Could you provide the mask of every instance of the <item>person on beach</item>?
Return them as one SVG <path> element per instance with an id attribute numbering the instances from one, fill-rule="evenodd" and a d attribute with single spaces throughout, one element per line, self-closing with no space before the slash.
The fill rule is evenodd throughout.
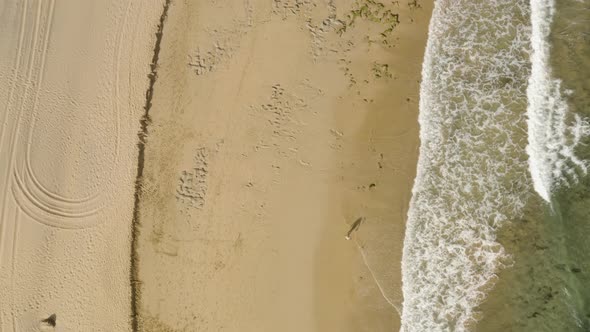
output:
<path id="1" fill-rule="evenodd" d="M 364 217 L 359 217 L 351 226 L 351 227 L 347 233 L 347 234 L 345 237 L 346 240 L 350 240 L 351 236 L 352 233 L 359 228 L 361 224 L 364 219 Z"/>

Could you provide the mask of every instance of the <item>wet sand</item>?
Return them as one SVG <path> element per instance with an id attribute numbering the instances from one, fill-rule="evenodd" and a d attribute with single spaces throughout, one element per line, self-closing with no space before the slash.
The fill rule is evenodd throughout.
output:
<path id="1" fill-rule="evenodd" d="M 234 331 L 388 331 L 399 328 L 397 308 L 401 302 L 400 262 L 405 216 L 414 175 L 418 148 L 418 96 L 419 78 L 431 4 L 424 1 L 419 8 L 402 1 L 398 4 L 363 1 L 275 1 L 229 2 L 204 4 L 172 2 L 165 23 L 148 126 L 137 229 L 138 320 L 141 331 L 221 330 Z M 359 217 L 367 218 L 346 242 L 345 236 L 351 224 Z M 399 25 L 393 14 L 399 12 Z"/>

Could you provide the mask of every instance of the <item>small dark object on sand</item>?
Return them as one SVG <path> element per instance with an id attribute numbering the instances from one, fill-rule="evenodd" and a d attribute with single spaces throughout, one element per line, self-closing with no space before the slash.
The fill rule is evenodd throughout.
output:
<path id="1" fill-rule="evenodd" d="M 364 217 L 359 217 L 352 225 L 350 229 L 345 237 L 346 240 L 350 240 L 350 237 L 352 233 L 353 232 L 359 228 L 361 224 L 364 219 Z"/>
<path id="2" fill-rule="evenodd" d="M 56 325 L 56 314 L 52 314 L 47 318 L 41 321 L 42 322 L 47 324 L 53 327 L 57 326 Z"/>

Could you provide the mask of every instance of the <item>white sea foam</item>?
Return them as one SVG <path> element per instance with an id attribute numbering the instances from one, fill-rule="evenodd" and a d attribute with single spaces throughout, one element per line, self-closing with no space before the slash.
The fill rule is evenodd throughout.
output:
<path id="1" fill-rule="evenodd" d="M 550 45 L 548 39 L 555 7 L 554 0 L 531 0 L 531 17 L 532 31 L 531 40 L 532 48 L 531 61 L 532 65 L 527 94 L 529 103 L 527 110 L 529 143 L 526 150 L 529 156 L 529 168 L 536 192 L 544 199 L 549 202 L 552 189 L 560 185 L 578 181 L 579 172 L 585 175 L 588 170 L 588 164 L 575 156 L 574 149 L 582 137 L 589 135 L 590 131 L 590 126 L 578 116 L 568 119 L 568 106 L 561 93 L 561 81 L 552 77 L 550 63 Z"/>
<path id="2" fill-rule="evenodd" d="M 435 3 L 423 67 L 419 117 L 421 146 L 418 166 L 408 218 L 402 264 L 403 290 L 402 332 L 465 331 L 473 320 L 475 308 L 485 299 L 487 287 L 494 283 L 498 269 L 509 261 L 504 249 L 496 240 L 496 230 L 512 218 L 519 217 L 532 189 L 525 150 L 526 142 L 526 88 L 529 75 L 530 24 L 528 0 L 440 0 Z"/>

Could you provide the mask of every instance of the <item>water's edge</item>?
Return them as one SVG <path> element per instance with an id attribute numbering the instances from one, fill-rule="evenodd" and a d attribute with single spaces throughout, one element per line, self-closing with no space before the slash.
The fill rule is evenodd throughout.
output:
<path id="1" fill-rule="evenodd" d="M 427 47 L 423 65 L 419 120 L 421 145 L 418 166 L 408 218 L 402 264 L 404 302 L 402 316 L 402 331 L 469 331 L 477 321 L 477 309 L 497 280 L 497 271 L 510 263 L 509 256 L 497 240 L 497 230 L 521 215 L 533 190 L 527 166 L 526 143 L 526 86 L 530 71 L 529 51 L 530 27 L 528 0 L 458 1 L 437 1 L 431 20 Z"/>
<path id="2" fill-rule="evenodd" d="M 590 158 L 590 84 L 587 79 L 590 68 L 590 4 L 578 0 L 462 1 L 439 0 L 435 5 L 423 67 L 420 101 L 420 155 L 408 220 L 402 264 L 404 300 L 402 318 L 402 331 L 590 331 L 590 304 L 590 250 L 590 178 L 587 171 Z"/>

